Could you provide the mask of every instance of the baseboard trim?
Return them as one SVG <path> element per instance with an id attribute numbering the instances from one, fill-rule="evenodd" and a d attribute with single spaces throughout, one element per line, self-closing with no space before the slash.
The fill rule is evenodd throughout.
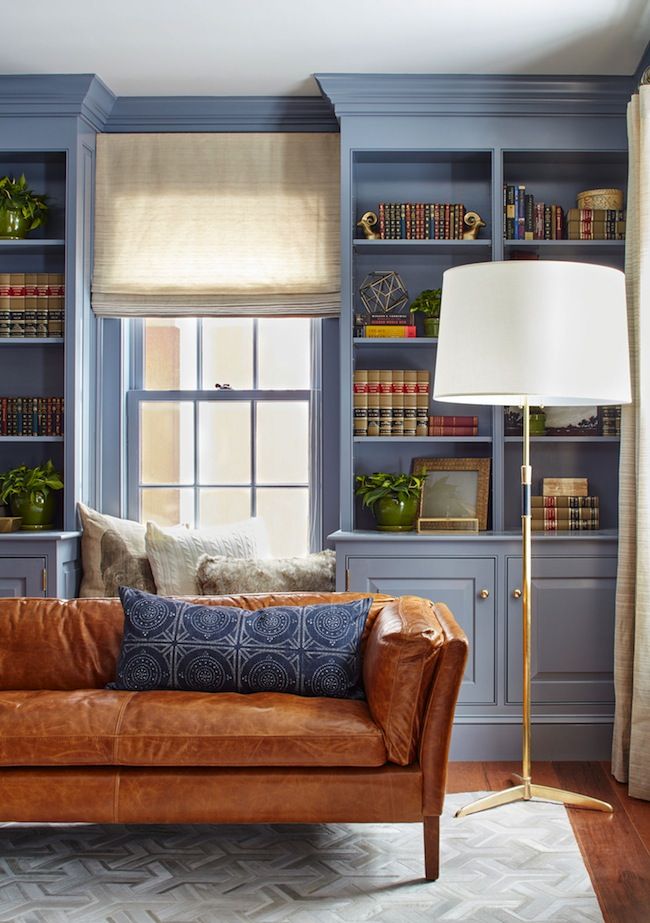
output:
<path id="1" fill-rule="evenodd" d="M 613 723 L 609 720 L 593 722 L 576 721 L 564 723 L 533 723 L 532 736 L 532 756 L 534 760 L 609 760 L 611 756 L 612 735 Z M 522 737 L 521 724 L 512 722 L 485 722 L 478 718 L 473 722 L 465 717 L 462 722 L 454 725 L 451 744 L 450 759 L 472 761 L 505 760 L 517 760 L 521 758 Z"/>

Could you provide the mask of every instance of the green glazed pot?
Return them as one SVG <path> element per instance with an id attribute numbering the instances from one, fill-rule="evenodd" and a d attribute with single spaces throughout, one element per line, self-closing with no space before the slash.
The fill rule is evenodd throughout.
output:
<path id="1" fill-rule="evenodd" d="M 22 516 L 22 530 L 37 531 L 52 529 L 56 505 L 56 497 L 54 492 L 50 491 L 47 496 L 37 491 L 32 501 L 28 494 L 13 494 L 10 499 L 10 508 L 13 516 Z"/>
<path id="2" fill-rule="evenodd" d="M 30 219 L 23 216 L 21 212 L 8 209 L 0 209 L 0 239 L 23 239 L 26 235 L 29 229 Z"/>
<path id="3" fill-rule="evenodd" d="M 374 504 L 373 509 L 378 531 L 397 532 L 409 531 L 414 530 L 420 498 L 416 496 L 401 500 L 395 497 L 388 496 L 378 499 Z"/>
<path id="4" fill-rule="evenodd" d="M 530 435 L 545 435 L 545 421 L 546 417 L 544 411 L 536 410 L 531 410 L 529 416 L 529 429 Z"/>
<path id="5" fill-rule="evenodd" d="M 439 328 L 440 318 L 426 317 L 424 319 L 424 335 L 427 337 L 437 338 L 439 334 Z"/>

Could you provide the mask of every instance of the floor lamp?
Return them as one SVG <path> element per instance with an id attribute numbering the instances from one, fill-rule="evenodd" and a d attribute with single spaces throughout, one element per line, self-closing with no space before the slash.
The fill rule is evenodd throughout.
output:
<path id="1" fill-rule="evenodd" d="M 531 777 L 531 501 L 532 470 L 530 463 L 529 406 L 587 406 L 626 403 L 630 401 L 629 361 L 624 276 L 618 269 L 583 263 L 527 260 L 471 264 L 450 269 L 443 274 L 442 303 L 434 388 L 434 401 L 479 405 L 515 405 L 523 408 L 523 457 L 521 466 L 523 591 L 523 723 L 522 771 L 511 788 L 490 795 L 459 809 L 457 817 L 511 802 L 539 798 L 584 808 L 611 811 L 611 805 L 588 796 L 534 783 Z"/>

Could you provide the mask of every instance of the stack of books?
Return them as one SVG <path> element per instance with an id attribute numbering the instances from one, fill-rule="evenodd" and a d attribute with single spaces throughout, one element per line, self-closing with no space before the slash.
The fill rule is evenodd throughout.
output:
<path id="1" fill-rule="evenodd" d="M 363 314 L 355 314 L 354 337 L 382 338 L 416 338 L 416 327 L 413 321 L 413 314 Z"/>
<path id="2" fill-rule="evenodd" d="M 64 326 L 64 310 L 65 298 L 64 275 L 60 273 L 0 273 L 0 338 L 62 337 Z"/>
<path id="3" fill-rule="evenodd" d="M 604 209 L 589 209 L 571 208 L 567 213 L 567 238 L 573 240 L 625 240 L 625 214 L 624 210 Z"/>
<path id="4" fill-rule="evenodd" d="M 508 240 L 548 240 L 563 239 L 565 235 L 564 211 L 559 204 L 536 203 L 533 195 L 526 192 L 526 185 L 503 184 L 504 238 Z"/>
<path id="5" fill-rule="evenodd" d="M 382 369 L 378 370 L 355 370 L 353 384 L 353 433 L 355 437 L 426 436 L 428 429 L 430 386 L 430 372 L 425 370 Z"/>
<path id="6" fill-rule="evenodd" d="M 544 478 L 543 483 L 543 496 L 532 496 L 532 531 L 543 532 L 592 531 L 600 529 L 599 510 L 599 497 L 588 494 L 588 482 L 586 478 Z"/>
<path id="7" fill-rule="evenodd" d="M 459 203 L 388 203 L 380 202 L 378 208 L 378 217 L 380 238 L 388 240 L 411 239 L 421 239 L 450 240 L 463 238 L 465 209 L 464 205 Z"/>
<path id="8" fill-rule="evenodd" d="M 459 416 L 435 415 L 429 417 L 428 436 L 457 436 L 462 437 L 478 435 L 478 416 Z"/>
<path id="9" fill-rule="evenodd" d="M 64 421 L 64 403 L 63 398 L 53 397 L 48 398 L 32 397 L 0 397 L 0 436 L 62 436 Z"/>
<path id="10" fill-rule="evenodd" d="M 621 405 L 612 405 L 610 406 L 604 406 L 600 407 L 601 433 L 604 436 L 620 436 L 621 428 Z"/>

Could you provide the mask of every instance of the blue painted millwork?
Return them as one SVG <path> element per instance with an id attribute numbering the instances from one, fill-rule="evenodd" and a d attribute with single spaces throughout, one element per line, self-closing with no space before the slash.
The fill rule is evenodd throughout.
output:
<path id="1" fill-rule="evenodd" d="M 553 116 L 594 115 L 618 118 L 630 95 L 633 81 L 630 77 L 476 75 L 346 74 L 314 74 L 322 91 L 332 102 L 338 118 L 367 116 L 430 117 L 448 116 L 465 119 L 474 116 Z"/>
<path id="2" fill-rule="evenodd" d="M 549 77 L 321 74 L 317 78 L 327 98 L 119 98 L 95 75 L 0 76 L 0 126 L 5 160 L 48 173 L 64 207 L 54 217 L 55 243 L 5 250 L 18 271 L 56 271 L 65 258 L 67 324 L 63 362 L 53 372 L 50 355 L 61 357 L 61 345 L 36 346 L 41 372 L 63 382 L 67 411 L 66 442 L 49 447 L 65 470 L 66 490 L 62 527 L 75 529 L 75 500 L 84 499 L 118 515 L 123 512 L 124 422 L 120 397 L 131 370 L 124 366 L 123 331 L 120 321 L 96 321 L 89 307 L 95 133 L 99 131 L 334 131 L 341 122 L 343 299 L 340 346 L 334 321 L 323 322 L 323 387 L 326 394 L 342 394 L 340 446 L 335 402 L 323 405 L 323 529 L 336 528 L 338 481 L 343 485 L 341 511 L 345 533 L 336 535 L 340 588 L 351 576 L 351 589 L 379 579 L 384 588 L 436 594 L 435 579 L 444 580 L 477 643 L 467 699 L 458 716 L 453 752 L 460 758 L 517 757 L 520 737 L 516 680 L 516 612 L 511 596 L 518 572 L 518 491 L 503 492 L 501 484 L 518 484 L 519 443 L 503 441 L 503 417 L 482 407 L 480 426 L 493 442 L 441 449 L 441 454 L 492 454 L 492 534 L 436 540 L 416 535 L 405 541 L 368 532 L 349 532 L 354 522 L 351 486 L 354 459 L 365 468 L 407 463 L 415 452 L 408 445 L 352 444 L 350 396 L 353 344 L 349 335 L 357 273 L 389 263 L 404 273 L 413 292 L 449 264 L 509 256 L 514 244 L 503 244 L 500 192 L 503 181 L 530 181 L 539 195 L 558 183 L 555 164 L 562 159 L 561 196 L 572 197 L 580 178 L 624 184 L 626 145 L 625 108 L 650 55 L 648 48 L 634 77 Z M 371 204 L 376 179 L 386 196 L 403 184 L 410 171 L 451 194 L 460 190 L 484 209 L 488 228 L 476 247 L 387 244 L 382 251 L 353 238 L 354 217 L 363 203 Z M 539 579 L 551 612 L 556 583 L 568 580 L 579 618 L 571 630 L 584 631 L 603 580 L 612 581 L 609 570 L 616 548 L 615 531 L 591 537 L 535 538 L 536 557 L 545 559 Z M 584 686 L 587 700 L 563 706 L 541 702 L 536 719 L 536 756 L 592 758 L 606 756 L 611 727 L 611 701 L 593 703 L 598 691 Z M 0 576 L 9 592 L 35 592 L 43 558 L 57 562 L 47 592 L 71 595 L 76 581 L 77 535 L 0 537 Z M 620 266 L 624 250 L 619 244 L 521 243 L 543 257 L 581 258 Z M 545 665 L 539 688 L 545 697 L 562 696 L 560 686 L 542 685 L 556 672 L 569 701 L 576 677 L 595 663 L 607 686 L 602 647 L 586 648 L 584 662 Z M 592 479 L 611 471 L 616 444 L 576 445 L 562 447 L 567 467 L 583 466 Z M 415 351 L 384 344 L 357 349 L 367 367 L 398 367 L 406 353 L 409 367 L 419 367 L 436 345 L 419 343 Z M 482 612 L 472 594 L 481 580 L 491 578 L 487 628 L 468 616 Z M 557 473 L 553 445 L 534 446 L 536 471 Z M 604 497 L 603 522 L 616 525 L 614 488 Z M 554 657 L 555 636 L 542 635 L 540 653 Z M 27 461 L 40 460 L 42 449 L 33 444 L 20 451 Z M 51 178 L 53 166 L 65 161 L 65 181 Z M 567 572 L 567 560 L 586 563 Z M 458 600 L 473 596 L 466 612 Z M 18 354 L 29 357 L 33 347 L 23 347 Z M 610 608 L 597 618 L 612 618 Z"/>
<path id="3" fill-rule="evenodd" d="M 29 118 L 73 118 L 79 116 L 97 131 L 102 130 L 114 104 L 116 97 L 100 78 L 92 74 L 76 74 L 72 75 L 0 75 L 0 117 Z M 47 123 L 42 123 L 42 129 L 46 129 Z M 47 145 L 42 143 L 41 148 L 45 149 Z"/>
<path id="4" fill-rule="evenodd" d="M 318 82 L 331 99 L 341 126 L 341 210 L 342 300 L 340 356 L 341 428 L 341 530 L 331 536 L 337 550 L 338 587 L 362 592 L 411 593 L 447 603 L 469 635 L 471 652 L 452 742 L 452 755 L 458 759 L 515 758 L 520 754 L 521 604 L 513 592 L 521 587 L 521 440 L 505 440 L 502 408 L 432 404 L 432 413 L 478 415 L 481 440 L 368 440 L 352 438 L 352 368 L 435 369 L 436 341 L 415 348 L 406 343 L 360 345 L 352 340 L 352 320 L 362 279 L 370 270 L 398 270 L 412 297 L 424 288 L 439 287 L 445 268 L 466 263 L 510 258 L 521 242 L 503 242 L 502 183 L 524 183 L 537 200 L 573 208 L 579 190 L 600 186 L 626 186 L 627 172 L 626 110 L 633 78 L 525 78 L 388 75 L 319 75 Z M 612 683 L 613 573 L 616 551 L 618 441 L 548 442 L 540 438 L 532 447 L 534 493 L 542 476 L 587 476 L 601 500 L 602 532 L 534 537 L 533 657 L 535 709 L 534 755 L 538 758 L 606 758 L 609 753 L 613 707 Z M 375 471 L 408 471 L 417 457 L 490 457 L 492 471 L 488 532 L 474 536 L 387 535 L 373 531 L 373 518 L 354 501 L 353 475 Z M 359 215 L 383 202 L 459 202 L 480 212 L 487 224 L 478 242 L 365 241 L 356 226 Z M 623 267 L 624 245 L 616 242 L 533 241 L 524 246 L 540 258 L 585 260 Z"/>
<path id="5" fill-rule="evenodd" d="M 338 131 L 338 124 L 328 101 L 320 97 L 270 97 L 121 97 L 117 99 L 103 127 L 106 132 L 270 132 L 276 131 L 327 132 Z"/>

